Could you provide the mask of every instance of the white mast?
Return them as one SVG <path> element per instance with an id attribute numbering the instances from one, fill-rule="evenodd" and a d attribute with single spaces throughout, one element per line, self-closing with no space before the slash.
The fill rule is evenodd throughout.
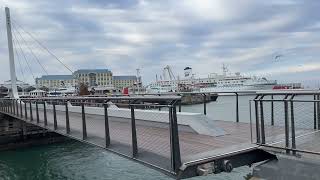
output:
<path id="1" fill-rule="evenodd" d="M 10 68 L 11 86 L 12 92 L 11 96 L 14 98 L 19 98 L 17 89 L 16 80 L 15 64 L 14 62 L 13 45 L 12 40 L 11 23 L 10 16 L 10 12 L 8 7 L 5 7 L 6 20 L 7 34 L 8 42 L 9 58 Z"/>

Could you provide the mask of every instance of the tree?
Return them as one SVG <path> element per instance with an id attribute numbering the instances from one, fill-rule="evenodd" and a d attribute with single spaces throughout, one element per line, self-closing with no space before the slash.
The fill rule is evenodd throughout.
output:
<path id="1" fill-rule="evenodd" d="M 45 86 L 43 86 L 38 89 L 48 92 L 49 90 L 50 89 Z"/>
<path id="2" fill-rule="evenodd" d="M 35 87 L 31 86 L 27 87 L 25 90 L 26 92 L 30 92 L 36 89 Z"/>
<path id="3" fill-rule="evenodd" d="M 0 92 L 8 92 L 8 88 L 7 88 L 3 86 L 0 87 Z"/>
<path id="4" fill-rule="evenodd" d="M 81 96 L 86 95 L 90 95 L 90 92 L 88 90 L 88 86 L 83 83 L 80 83 L 79 88 L 79 95 Z"/>

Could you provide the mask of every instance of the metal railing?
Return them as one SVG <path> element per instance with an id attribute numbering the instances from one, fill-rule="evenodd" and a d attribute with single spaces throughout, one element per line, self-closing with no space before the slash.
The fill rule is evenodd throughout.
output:
<path id="1" fill-rule="evenodd" d="M 43 98 L 39 99 L 33 98 L 9 99 L 4 98 L 0 99 L 0 111 L 26 121 L 67 136 L 86 142 L 100 146 L 118 154 L 134 159 L 143 163 L 157 168 L 171 174 L 177 173 L 182 163 L 181 161 L 177 117 L 177 104 L 182 100 L 180 96 L 137 96 L 133 97 L 75 97 L 53 98 Z M 146 155 L 140 156 L 139 149 L 138 133 L 139 131 L 136 124 L 138 119 L 136 119 L 136 111 L 139 107 L 144 106 L 146 102 L 149 103 L 151 102 L 153 107 L 164 107 L 168 108 L 167 115 L 163 116 L 168 118 L 168 133 L 170 150 L 170 170 L 153 162 L 151 157 L 151 162 L 144 158 Z M 114 142 L 111 135 L 111 131 L 115 132 L 116 125 L 110 123 L 110 118 L 112 118 L 108 113 L 110 107 L 109 102 L 116 102 L 118 101 L 128 101 L 130 110 L 125 112 L 126 117 L 128 116 L 130 127 L 131 145 L 131 154 L 128 154 L 129 151 L 123 152 L 113 148 L 118 146 L 112 142 Z M 97 101 L 103 105 L 103 132 L 104 134 L 103 143 L 94 144 L 96 143 L 90 140 L 93 138 L 92 133 L 94 127 L 91 127 L 93 121 L 87 118 L 88 114 L 85 112 L 89 110 L 88 101 Z M 79 112 L 81 115 L 81 135 L 76 134 L 74 127 L 75 122 L 74 117 L 69 113 L 73 113 L 68 109 L 75 106 L 69 106 L 69 102 L 75 102 L 79 103 L 81 111 Z M 119 130 L 118 134 L 127 133 Z M 60 125 L 62 121 L 65 125 Z M 148 143 L 152 142 L 148 139 Z M 165 164 L 169 161 L 165 160 Z M 87 131 L 91 128 L 90 132 Z M 144 153 L 144 149 L 141 153 Z M 116 138 L 117 133 L 114 137 Z"/>
<path id="2" fill-rule="evenodd" d="M 249 103 L 254 103 L 255 131 L 256 137 L 256 144 L 263 146 L 285 150 L 287 154 L 291 153 L 294 155 L 298 152 L 315 154 L 320 155 L 320 151 L 317 151 L 316 142 L 309 142 L 313 137 L 319 133 L 320 127 L 320 91 L 306 91 L 290 92 L 261 93 L 256 95 L 255 99 Z"/>

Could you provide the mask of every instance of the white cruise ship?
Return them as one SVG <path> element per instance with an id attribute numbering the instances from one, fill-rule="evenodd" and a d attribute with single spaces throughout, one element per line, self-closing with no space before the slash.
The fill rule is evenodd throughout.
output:
<path id="1" fill-rule="evenodd" d="M 163 71 L 163 77 L 161 76 L 160 80 L 157 79 L 156 81 L 147 86 L 147 93 L 155 93 L 178 92 L 220 92 L 254 90 L 262 90 L 271 89 L 277 84 L 277 80 L 267 80 L 266 78 L 253 76 L 253 77 L 241 75 L 239 72 L 232 74 L 228 73 L 227 67 L 223 65 L 223 74 L 212 73 L 208 77 L 204 78 L 196 78 L 194 74 L 192 74 L 192 68 L 188 67 L 184 68 L 184 78 L 182 79 L 178 78 L 176 79 L 169 66 L 166 66 Z"/>

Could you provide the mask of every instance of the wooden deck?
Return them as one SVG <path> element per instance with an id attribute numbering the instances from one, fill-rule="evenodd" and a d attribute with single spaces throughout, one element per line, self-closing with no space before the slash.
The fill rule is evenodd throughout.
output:
<path id="1" fill-rule="evenodd" d="M 193 132 L 179 131 L 180 146 L 182 163 L 186 163 L 200 159 L 217 156 L 220 154 L 228 153 L 248 148 L 254 148 L 258 146 L 251 142 L 250 123 L 239 123 L 227 121 L 222 121 L 216 120 L 213 125 L 224 129 L 228 134 L 216 137 L 198 134 Z M 138 154 L 137 159 L 157 166 L 170 171 L 170 137 L 169 128 L 166 126 L 153 127 L 144 125 L 144 122 L 137 120 L 136 125 L 137 130 Z M 126 120 L 113 117 L 109 117 L 109 121 L 111 144 L 108 148 L 109 150 L 130 156 L 132 152 L 131 149 L 131 127 L 129 118 Z M 86 114 L 86 122 L 88 138 L 84 141 L 101 147 L 105 147 L 105 141 L 104 116 L 90 114 Z M 57 111 L 58 133 L 69 136 L 82 141 L 82 125 L 81 114 L 69 112 L 70 130 L 70 134 L 66 134 L 66 117 L 65 112 Z M 44 120 L 43 111 L 39 109 L 39 115 L 40 123 L 36 124 L 36 119 L 35 108 L 33 111 L 33 121 L 30 122 L 29 107 L 28 110 L 28 119 L 22 118 L 15 116 L 14 117 L 19 118 L 33 124 L 52 130 L 54 130 L 53 110 L 47 110 L 47 117 L 48 125 L 44 127 Z M 284 128 L 280 127 L 266 126 L 267 141 L 277 141 L 283 139 Z M 255 143 L 255 125 L 252 125 L 253 134 L 251 134 Z M 297 130 L 297 135 L 306 132 L 303 130 Z"/>

